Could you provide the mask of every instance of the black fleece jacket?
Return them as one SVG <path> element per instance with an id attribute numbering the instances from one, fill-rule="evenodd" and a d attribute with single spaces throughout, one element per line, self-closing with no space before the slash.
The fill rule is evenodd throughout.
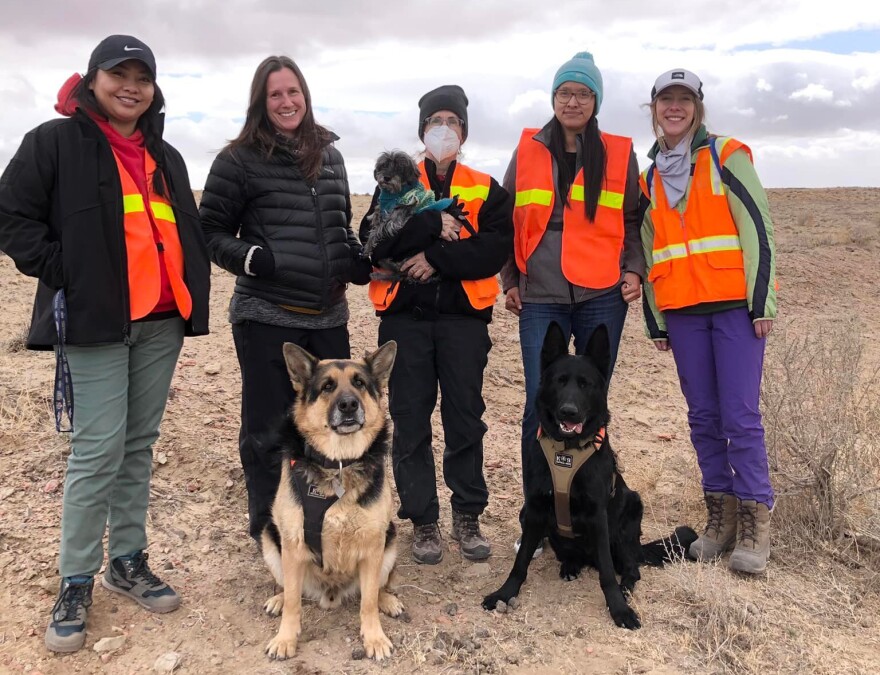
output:
<path id="1" fill-rule="evenodd" d="M 439 314 L 460 314 L 476 316 L 490 323 L 492 316 L 492 307 L 481 310 L 473 309 L 459 281 L 488 278 L 497 274 L 513 251 L 512 198 L 493 178 L 490 183 L 489 193 L 479 212 L 479 230 L 475 236 L 450 242 L 439 238 L 442 227 L 441 212 L 427 211 L 414 215 L 395 237 L 379 244 L 373 252 L 372 261 L 376 263 L 383 259 L 402 260 L 423 251 L 427 260 L 439 275 L 441 281 L 430 283 L 403 283 L 390 307 L 382 315 L 410 313 L 423 318 L 431 318 Z M 456 163 L 451 164 L 442 183 L 437 177 L 435 164 L 426 158 L 425 165 L 430 185 L 437 199 L 449 197 L 449 189 L 452 184 Z M 365 215 L 360 225 L 360 239 L 366 241 L 371 224 Z M 379 191 L 377 187 L 367 214 L 374 210 L 378 201 Z"/>
<path id="2" fill-rule="evenodd" d="M 116 162 L 106 136 L 87 115 L 78 110 L 72 118 L 48 121 L 28 133 L 0 179 L 0 249 L 9 255 L 22 273 L 39 279 L 27 347 L 33 349 L 49 349 L 58 341 L 52 313 L 52 299 L 58 289 L 64 288 L 68 315 L 66 343 L 77 345 L 125 342 L 130 332 L 129 294 L 121 185 Z M 184 160 L 171 145 L 164 143 L 164 171 L 184 256 L 185 281 L 193 302 L 191 315 L 186 324 L 186 335 L 202 335 L 208 332 L 210 265 Z"/>

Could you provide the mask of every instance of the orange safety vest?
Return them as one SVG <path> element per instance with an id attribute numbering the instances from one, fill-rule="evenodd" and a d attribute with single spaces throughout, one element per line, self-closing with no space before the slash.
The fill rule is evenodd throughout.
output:
<path id="1" fill-rule="evenodd" d="M 450 197 L 456 197 L 462 202 L 464 210 L 468 212 L 467 218 L 475 233 L 479 231 L 479 212 L 489 193 L 491 178 L 488 174 L 482 173 L 461 164 L 456 164 L 450 187 Z M 478 311 L 493 306 L 500 291 L 498 280 L 494 277 L 475 280 L 464 280 L 460 282 L 471 306 Z M 400 288 L 400 283 L 396 281 L 371 280 L 369 287 L 369 296 L 376 311 L 381 313 L 388 309 L 394 300 Z M 419 165 L 422 184 L 430 190 L 430 184 L 422 161 Z M 462 227 L 459 233 L 460 239 L 466 239 L 472 236 L 468 228 Z"/>
<path id="2" fill-rule="evenodd" d="M 750 148 L 732 138 L 716 138 L 698 151 L 684 214 L 669 206 L 659 173 L 653 170 L 652 186 L 647 183 L 648 169 L 640 177 L 641 190 L 652 202 L 651 218 L 654 228 L 652 248 L 652 266 L 647 280 L 653 285 L 657 308 L 662 311 L 692 306 L 703 303 L 746 299 L 747 291 L 742 248 L 737 228 L 729 208 L 720 170 L 727 158 L 736 150 L 742 148 L 751 156 Z M 717 163 L 712 157 L 713 152 L 717 153 Z"/>
<path id="3" fill-rule="evenodd" d="M 617 283 L 621 274 L 620 261 L 624 240 L 623 206 L 627 175 L 632 151 L 632 142 L 630 138 L 601 133 L 606 151 L 606 172 L 604 186 L 600 194 L 595 220 L 589 223 L 584 211 L 584 170 L 578 172 L 571 186 L 563 216 L 561 267 L 566 280 L 579 286 L 597 289 L 607 288 Z M 537 248 L 545 232 L 554 207 L 556 187 L 554 183 L 553 160 L 550 151 L 541 141 L 534 138 L 539 129 L 524 129 L 517 150 L 516 191 L 514 214 L 514 247 L 516 263 L 521 273 L 527 274 L 527 260 Z"/>
<path id="4" fill-rule="evenodd" d="M 149 152 L 145 152 L 145 165 L 149 203 L 145 203 L 144 198 L 135 181 L 125 169 L 115 150 L 114 152 L 122 188 L 125 238 L 129 292 L 130 318 L 135 320 L 145 317 L 156 307 L 161 295 L 161 278 L 159 254 L 159 245 L 163 248 L 166 268 L 177 307 L 184 319 L 188 319 L 192 309 L 192 299 L 184 281 L 184 256 L 178 233 L 174 211 L 169 201 L 155 193 L 152 185 L 156 164 Z M 152 224 L 159 230 L 160 242 L 155 241 Z"/>

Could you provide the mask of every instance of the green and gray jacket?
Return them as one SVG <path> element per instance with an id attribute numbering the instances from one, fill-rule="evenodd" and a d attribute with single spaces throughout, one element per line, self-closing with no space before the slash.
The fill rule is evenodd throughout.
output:
<path id="1" fill-rule="evenodd" d="M 776 259 L 772 221 L 770 217 L 768 200 L 748 153 L 741 149 L 730 154 L 721 168 L 721 176 L 731 215 L 738 231 L 742 248 L 747 286 L 747 300 L 707 303 L 670 311 L 692 314 L 707 314 L 747 306 L 751 320 L 775 319 L 777 312 L 776 287 Z M 663 312 L 657 310 L 652 283 L 645 282 L 643 289 L 643 305 L 646 324 L 646 333 L 652 340 L 667 339 L 666 324 Z M 652 267 L 654 232 L 651 201 L 643 194 L 641 207 L 645 209 L 641 226 L 641 237 L 647 269 L 646 280 Z M 698 151 L 709 144 L 710 136 L 703 124 L 694 136 L 691 147 L 692 174 Z M 688 183 L 687 192 L 675 208 L 683 214 L 687 208 L 692 182 Z M 659 151 L 659 144 L 655 142 L 649 153 L 649 158 L 653 160 Z M 655 170 L 653 180 L 659 179 Z"/>

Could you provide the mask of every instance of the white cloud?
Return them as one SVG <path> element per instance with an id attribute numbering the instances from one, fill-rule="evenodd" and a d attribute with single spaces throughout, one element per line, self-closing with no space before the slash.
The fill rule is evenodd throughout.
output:
<path id="1" fill-rule="evenodd" d="M 355 192 L 372 192 L 373 159 L 384 149 L 421 150 L 416 134 L 419 96 L 435 86 L 454 82 L 463 86 L 469 97 L 469 138 L 464 148 L 468 162 L 501 178 L 523 127 L 541 126 L 551 117 L 550 86 L 555 69 L 577 51 L 592 50 L 605 82 L 600 127 L 609 132 L 632 136 L 642 164 L 652 139 L 646 104 L 655 75 L 672 67 L 689 67 L 703 78 L 709 126 L 715 132 L 738 136 L 754 148 L 772 148 L 771 161 L 761 162 L 761 177 L 768 185 L 829 184 L 880 185 L 880 165 L 859 146 L 843 141 L 874 131 L 880 102 L 880 51 L 849 55 L 802 49 L 754 47 L 814 38 L 837 31 L 880 27 L 880 4 L 863 6 L 861 0 L 839 0 L 830 14 L 821 0 L 782 0 L 769 4 L 755 0 L 698 0 L 688 3 L 689 22 L 682 22 L 664 6 L 644 0 L 619 0 L 615 4 L 572 0 L 536 4 L 533 0 L 482 0 L 478 2 L 415 0 L 366 4 L 353 0 L 316 3 L 311 0 L 227 0 L 221 4 L 204 0 L 116 0 L 113 13 L 96 0 L 56 1 L 48 11 L 44 2 L 20 3 L 0 24 L 0 94 L 5 102 L 0 122 L 0 168 L 5 166 L 26 130 L 53 116 L 56 89 L 73 70 L 84 70 L 91 48 L 107 33 L 135 33 L 153 47 L 168 108 L 167 137 L 185 156 L 194 186 L 201 187 L 216 151 L 240 131 L 254 68 L 269 53 L 286 53 L 298 61 L 311 89 L 317 120 L 337 132 Z M 852 157 L 817 169 L 801 157 L 777 150 L 811 145 L 815 138 L 831 138 Z"/>

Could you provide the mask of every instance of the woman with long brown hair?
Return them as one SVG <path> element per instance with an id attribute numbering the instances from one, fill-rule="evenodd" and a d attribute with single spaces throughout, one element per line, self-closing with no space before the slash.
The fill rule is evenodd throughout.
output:
<path id="1" fill-rule="evenodd" d="M 361 248 L 350 226 L 352 215 L 348 180 L 342 156 L 333 144 L 338 137 L 315 121 L 309 88 L 299 67 L 287 56 L 269 56 L 255 69 L 245 122 L 239 135 L 220 152 L 210 169 L 199 211 L 212 260 L 237 277 L 228 313 L 242 376 L 242 414 L 239 447 L 248 492 L 250 532 L 257 539 L 268 520 L 281 469 L 268 451 L 267 434 L 293 402 L 293 392 L 281 353 L 284 342 L 296 343 L 320 358 L 349 358 L 348 307 L 345 296 L 346 285 L 356 268 L 363 271 L 362 283 L 368 282 L 369 266 L 356 264 Z"/>

